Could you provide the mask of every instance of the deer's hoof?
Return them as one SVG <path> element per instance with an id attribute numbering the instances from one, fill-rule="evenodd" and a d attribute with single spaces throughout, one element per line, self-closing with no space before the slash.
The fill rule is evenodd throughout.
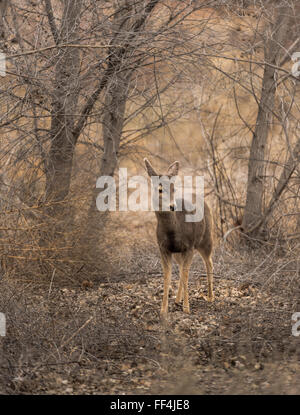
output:
<path id="1" fill-rule="evenodd" d="M 160 314 L 160 318 L 162 322 L 166 322 L 168 319 L 168 315 L 167 311 L 161 310 Z"/>
<path id="2" fill-rule="evenodd" d="M 204 296 L 204 298 L 207 302 L 212 303 L 214 302 L 214 296 L 213 295 L 211 296 Z"/>
<path id="3" fill-rule="evenodd" d="M 190 309 L 188 305 L 187 307 L 183 307 L 183 312 L 187 314 L 190 314 Z"/>

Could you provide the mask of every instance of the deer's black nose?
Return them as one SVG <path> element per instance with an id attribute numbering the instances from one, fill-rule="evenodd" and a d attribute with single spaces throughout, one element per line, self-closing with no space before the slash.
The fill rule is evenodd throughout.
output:
<path id="1" fill-rule="evenodd" d="M 175 211 L 175 206 L 174 205 L 170 205 L 170 209 L 171 211 Z"/>

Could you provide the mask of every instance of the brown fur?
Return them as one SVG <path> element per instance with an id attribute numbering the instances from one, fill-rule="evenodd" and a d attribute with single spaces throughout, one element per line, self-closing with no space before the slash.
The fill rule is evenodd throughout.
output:
<path id="1" fill-rule="evenodd" d="M 203 219 L 199 222 L 186 222 L 185 219 L 186 212 L 184 210 L 180 211 L 174 211 L 170 210 L 165 212 L 160 210 L 155 212 L 157 219 L 157 240 L 160 251 L 164 276 L 164 289 L 163 300 L 161 310 L 161 316 L 166 318 L 168 310 L 168 296 L 171 279 L 172 265 L 172 257 L 173 255 L 179 266 L 180 278 L 178 290 L 176 298 L 176 303 L 180 303 L 183 298 L 183 311 L 189 314 L 188 281 L 189 272 L 195 249 L 199 252 L 203 259 L 207 270 L 208 286 L 208 294 L 207 301 L 212 302 L 214 298 L 213 291 L 213 264 L 211 259 L 213 246 L 212 227 L 212 219 L 210 210 L 208 205 L 204 202 L 204 214 Z M 168 168 L 167 177 L 178 175 L 179 163 L 175 162 Z M 162 175 L 156 173 L 149 161 L 145 159 L 145 163 L 149 176 L 157 176 L 162 177 Z M 174 189 L 170 189 L 171 201 L 174 194 Z M 171 210 L 174 206 L 171 202 L 170 206 Z"/>

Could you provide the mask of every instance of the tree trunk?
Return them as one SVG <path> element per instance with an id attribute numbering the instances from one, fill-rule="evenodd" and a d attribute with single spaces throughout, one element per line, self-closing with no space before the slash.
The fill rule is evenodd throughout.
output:
<path id="1" fill-rule="evenodd" d="M 120 7 L 120 13 L 116 13 L 114 17 L 115 32 L 116 34 L 114 41 L 116 45 L 121 44 L 122 48 L 112 46 L 108 66 L 109 76 L 109 80 L 106 87 L 106 94 L 104 106 L 104 114 L 102 119 L 103 133 L 103 143 L 104 149 L 100 169 L 98 176 L 113 176 L 118 163 L 118 155 L 124 120 L 126 103 L 131 77 L 139 63 L 138 59 L 132 67 L 128 70 L 126 66 L 126 56 L 130 56 L 130 54 L 135 47 L 134 40 L 136 36 L 142 29 L 147 19 L 157 4 L 159 0 L 150 0 L 146 3 L 140 3 L 141 9 L 139 13 L 134 14 L 134 4 L 132 12 L 128 13 L 124 3 L 124 8 Z M 98 212 L 96 205 L 96 199 L 98 194 L 101 189 L 95 189 L 88 212 L 84 238 L 86 241 L 88 256 L 94 259 L 101 257 L 101 248 L 99 242 L 103 233 L 107 218 L 107 212 Z"/>
<path id="2" fill-rule="evenodd" d="M 104 151 L 101 164 L 100 175 L 113 175 L 118 162 L 118 155 L 120 142 L 123 126 L 127 93 L 128 80 L 122 80 L 123 85 L 118 83 L 109 89 L 106 96 L 103 120 L 103 131 Z M 126 85 L 123 83 L 126 82 Z"/>
<path id="3" fill-rule="evenodd" d="M 265 65 L 262 83 L 262 87 L 255 129 L 252 140 L 248 168 L 248 176 L 246 200 L 242 226 L 246 233 L 250 236 L 255 238 L 259 238 L 261 230 L 257 225 L 262 217 L 263 211 L 263 200 L 265 184 L 265 154 L 276 92 L 276 83 L 275 79 L 276 71 L 274 67 L 267 65 L 276 65 L 280 57 L 280 53 L 282 49 L 282 45 L 286 39 L 288 23 L 290 18 L 288 12 L 290 11 L 288 7 L 278 7 L 278 15 L 275 23 L 272 28 L 272 32 L 265 46 L 265 61 L 269 63 Z"/>
<path id="4" fill-rule="evenodd" d="M 106 93 L 105 106 L 103 118 L 103 138 L 104 150 L 100 167 L 99 176 L 113 176 L 118 163 L 118 155 L 123 126 L 127 95 L 127 88 L 130 81 L 130 75 L 122 79 L 117 76 L 108 87 L 108 92 Z M 96 205 L 96 198 L 101 189 L 94 189 L 93 196 L 89 208 L 87 217 L 87 221 L 81 245 L 86 247 L 87 262 L 91 261 L 94 263 L 101 259 L 101 265 L 104 266 L 104 260 L 102 252 L 101 240 L 108 216 L 108 212 L 98 212 Z"/>
<path id="5" fill-rule="evenodd" d="M 51 123 L 50 132 L 51 144 L 46 169 L 46 202 L 60 202 L 64 200 L 69 192 L 74 152 L 77 138 L 73 135 L 74 125 L 74 115 L 76 112 L 79 90 L 78 90 L 79 56 L 79 50 L 75 48 L 64 48 L 59 51 L 56 66 L 55 85 L 53 93 L 53 98 L 51 114 Z M 60 42 L 69 43 L 76 39 L 78 31 L 78 20 L 82 4 L 82 0 L 64 0 L 64 7 L 63 16 L 59 34 L 53 26 L 54 36 Z"/>
<path id="6" fill-rule="evenodd" d="M 299 164 L 300 160 L 300 137 L 296 143 L 283 169 L 272 197 L 266 209 L 262 218 L 259 222 L 257 226 L 260 227 L 264 225 L 267 221 L 275 207 L 286 187 L 289 181 L 295 170 Z"/>
<path id="7" fill-rule="evenodd" d="M 0 0 L 0 37 L 1 39 L 4 38 L 5 34 L 3 27 L 3 20 L 5 13 L 8 1 L 9 0 Z"/>

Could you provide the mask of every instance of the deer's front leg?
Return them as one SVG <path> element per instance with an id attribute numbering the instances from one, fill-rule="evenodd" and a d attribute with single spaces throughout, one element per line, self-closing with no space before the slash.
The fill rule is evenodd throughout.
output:
<path id="1" fill-rule="evenodd" d="M 175 257 L 177 264 L 178 262 L 179 268 L 179 280 L 178 289 L 175 302 L 176 304 L 180 304 L 183 298 L 183 281 L 182 264 L 184 259 L 182 255 L 183 254 L 177 254 Z"/>
<path id="2" fill-rule="evenodd" d="M 208 296 L 207 300 L 208 302 L 212 302 L 214 301 L 213 284 L 213 265 L 211 257 L 208 257 L 205 261 L 206 266 L 207 270 L 208 289 Z"/>
<path id="3" fill-rule="evenodd" d="M 172 258 L 171 254 L 167 253 L 161 253 L 163 271 L 164 279 L 164 286 L 163 299 L 161 309 L 161 313 L 160 313 L 162 318 L 166 318 L 167 317 L 168 309 L 168 301 L 170 284 L 171 280 L 172 264 Z"/>
<path id="4" fill-rule="evenodd" d="M 182 286 L 183 290 L 183 312 L 186 313 L 190 313 L 189 299 L 188 288 L 188 282 L 189 272 L 193 256 L 193 252 L 191 251 L 183 255 L 183 260 L 180 267 L 180 282 Z"/>

